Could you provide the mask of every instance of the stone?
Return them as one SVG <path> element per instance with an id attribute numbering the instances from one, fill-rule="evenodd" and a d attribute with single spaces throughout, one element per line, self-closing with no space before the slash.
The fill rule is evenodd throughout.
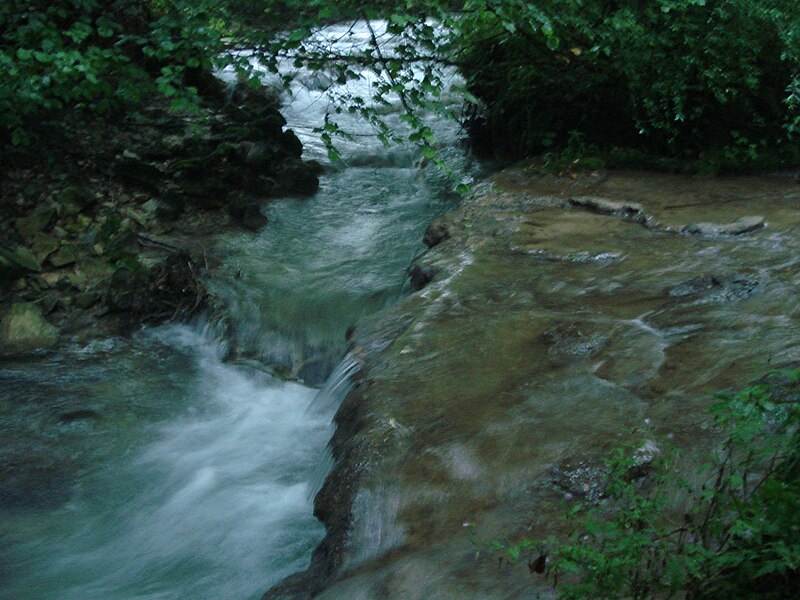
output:
<path id="1" fill-rule="evenodd" d="M 53 312 L 57 307 L 59 303 L 59 298 L 57 294 L 50 293 L 41 298 L 39 304 L 44 315 L 47 315 Z"/>
<path id="2" fill-rule="evenodd" d="M 75 303 L 79 308 L 83 309 L 87 309 L 91 307 L 97 303 L 100 299 L 100 294 L 96 292 L 82 292 L 76 296 Z"/>
<path id="3" fill-rule="evenodd" d="M 125 150 L 122 154 L 115 159 L 114 170 L 115 175 L 123 181 L 154 193 L 158 188 L 158 182 L 161 178 L 161 173 L 155 165 L 142 159 L 138 154 L 129 150 Z"/>
<path id="4" fill-rule="evenodd" d="M 252 231 L 256 231 L 267 225 L 269 219 L 261 212 L 259 204 L 253 203 L 246 207 L 241 218 L 242 225 L 246 228 Z"/>
<path id="5" fill-rule="evenodd" d="M 15 223 L 16 228 L 23 239 L 27 240 L 31 239 L 38 233 L 43 230 L 49 225 L 56 213 L 55 207 L 50 206 L 40 206 L 33 210 L 30 215 L 18 218 Z"/>
<path id="6" fill-rule="evenodd" d="M 184 148 L 185 144 L 185 138 L 179 135 L 167 135 L 162 138 L 161 142 L 164 148 L 170 153 L 176 153 L 180 151 Z"/>
<path id="7" fill-rule="evenodd" d="M 276 177 L 280 191 L 287 194 L 304 196 L 316 193 L 319 188 L 319 164 L 312 161 L 306 162 L 297 160 L 283 164 L 276 173 Z"/>
<path id="8" fill-rule="evenodd" d="M 601 214 L 615 216 L 619 216 L 635 222 L 643 224 L 647 222 L 649 218 L 642 205 L 637 203 L 613 201 L 596 197 L 575 197 L 568 200 L 569 206 L 583 208 Z"/>
<path id="9" fill-rule="evenodd" d="M 422 241 L 430 248 L 432 248 L 442 242 L 450 238 L 450 233 L 447 224 L 441 221 L 435 221 L 430 223 L 426 230 Z"/>
<path id="10" fill-rule="evenodd" d="M 22 352 L 51 347 L 57 343 L 59 333 L 58 329 L 46 321 L 39 306 L 29 303 L 16 303 L 11 306 L 9 311 L 0 322 L 0 348 L 5 352 Z"/>
<path id="11" fill-rule="evenodd" d="M 19 246 L 14 249 L 0 246 L 0 273 L 4 273 L 7 277 L 12 277 L 23 272 L 38 272 L 40 269 L 40 263 L 27 247 Z"/>
<path id="12" fill-rule="evenodd" d="M 101 418 L 101 414 L 93 409 L 78 409 L 60 414 L 58 419 L 61 424 L 69 424 L 77 421 L 92 420 L 96 420 Z"/>
<path id="13" fill-rule="evenodd" d="M 88 284 L 88 278 L 86 274 L 79 270 L 77 270 L 67 274 L 67 280 L 72 287 L 79 291 L 84 291 Z"/>
<path id="14" fill-rule="evenodd" d="M 137 255 L 139 248 L 137 234 L 129 227 L 125 227 L 121 226 L 121 229 L 111 237 L 105 249 L 106 255 L 112 260 L 117 260 L 126 256 Z"/>
<path id="15" fill-rule="evenodd" d="M 435 272 L 430 267 L 414 264 L 409 270 L 409 276 L 412 288 L 416 291 L 422 290 L 425 286 L 433 280 L 435 276 Z"/>
<path id="16" fill-rule="evenodd" d="M 724 224 L 705 222 L 688 225 L 682 229 L 682 233 L 686 234 L 706 236 L 708 237 L 731 236 L 740 235 L 758 230 L 767 226 L 764 217 L 760 216 L 746 216 L 740 218 L 733 222 Z"/>
<path id="17" fill-rule="evenodd" d="M 49 261 L 54 267 L 59 268 L 75 263 L 77 260 L 77 255 L 74 246 L 70 244 L 64 244 L 59 248 L 57 252 L 50 256 Z"/>
<path id="18" fill-rule="evenodd" d="M 280 139 L 281 148 L 290 156 L 298 159 L 301 157 L 303 150 L 302 143 L 296 135 L 290 128 L 289 130 L 284 131 Z"/>
<path id="19" fill-rule="evenodd" d="M 57 197 L 59 205 L 59 213 L 62 215 L 76 215 L 94 205 L 98 201 L 94 193 L 85 187 L 79 186 L 69 186 L 62 191 Z"/>
<path id="20" fill-rule="evenodd" d="M 41 279 L 45 286 L 50 287 L 56 287 L 64 277 L 62 273 L 56 272 L 46 272 L 41 275 Z"/>
<path id="21" fill-rule="evenodd" d="M 237 192 L 232 192 L 226 199 L 228 206 L 228 213 L 242 225 L 246 228 L 252 231 L 256 231 L 265 226 L 268 222 L 268 218 L 262 213 L 261 208 L 262 202 L 245 194 Z"/>
<path id="22" fill-rule="evenodd" d="M 31 249 L 39 261 L 43 262 L 60 247 L 61 241 L 53 236 L 42 233 L 37 233 L 33 239 Z"/>

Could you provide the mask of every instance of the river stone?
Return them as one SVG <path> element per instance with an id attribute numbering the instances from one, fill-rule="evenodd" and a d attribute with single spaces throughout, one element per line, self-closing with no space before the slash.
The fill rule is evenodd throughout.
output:
<path id="1" fill-rule="evenodd" d="M 760 229 L 766 226 L 765 218 L 761 216 L 746 216 L 740 218 L 733 222 L 724 224 L 706 222 L 693 224 L 687 226 L 682 229 L 682 233 L 712 237 L 740 235 Z"/>
<path id="2" fill-rule="evenodd" d="M 95 292 L 84 292 L 78 294 L 75 299 L 75 302 L 78 307 L 82 309 L 88 309 L 99 301 L 101 297 L 99 293 Z"/>
<path id="3" fill-rule="evenodd" d="M 613 201 L 596 197 L 575 197 L 568 200 L 569 204 L 574 207 L 584 208 L 596 213 L 614 216 L 620 216 L 638 223 L 647 223 L 648 217 L 644 210 L 642 205 L 637 203 Z"/>
<path id="4" fill-rule="evenodd" d="M 45 206 L 34 209 L 30 215 L 18 218 L 15 223 L 16 229 L 23 238 L 27 240 L 33 238 L 36 234 L 45 229 L 56 214 L 55 208 L 51 206 Z"/>
<path id="5" fill-rule="evenodd" d="M 21 352 L 54 346 L 58 339 L 58 329 L 50 324 L 45 320 L 39 307 L 30 303 L 14 303 L 0 323 L 0 349 L 7 352 Z"/>
<path id="6" fill-rule="evenodd" d="M 93 409 L 78 409 L 60 414 L 58 418 L 59 422 L 63 424 L 69 424 L 77 421 L 96 420 L 101 418 L 101 414 Z"/>
<path id="7" fill-rule="evenodd" d="M 10 277 L 23 271 L 36 272 L 40 271 L 40 263 L 32 253 L 25 246 L 19 246 L 13 250 L 0 246 L 0 271 Z"/>
<path id="8" fill-rule="evenodd" d="M 51 264 L 57 268 L 63 267 L 74 263 L 77 261 L 77 257 L 75 249 L 71 244 L 63 244 L 58 250 L 58 251 L 49 258 Z"/>
<path id="9" fill-rule="evenodd" d="M 96 203 L 97 199 L 92 191 L 80 186 L 69 186 L 62 191 L 58 196 L 59 204 L 59 213 L 63 216 L 74 216 Z"/>
<path id="10" fill-rule="evenodd" d="M 39 233 L 34 236 L 31 248 L 33 252 L 41 263 L 45 260 L 58 249 L 61 244 L 60 240 L 52 236 L 43 233 Z"/>
<path id="11" fill-rule="evenodd" d="M 424 234 L 423 241 L 429 248 L 431 248 L 450 238 L 450 233 L 446 222 L 437 220 L 429 224 Z"/>
<path id="12" fill-rule="evenodd" d="M 721 285 L 721 281 L 716 277 L 710 274 L 706 274 L 693 278 L 670 287 L 665 290 L 668 296 L 675 298 L 681 298 L 698 295 Z"/>
<path id="13" fill-rule="evenodd" d="M 115 260 L 125 257 L 138 254 L 139 247 L 137 234 L 128 226 L 122 228 L 115 234 L 110 239 L 105 249 L 106 254 L 110 259 Z"/>

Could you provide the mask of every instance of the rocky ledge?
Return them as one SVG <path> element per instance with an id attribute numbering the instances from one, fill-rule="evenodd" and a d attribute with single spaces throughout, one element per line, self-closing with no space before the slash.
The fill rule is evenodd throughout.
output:
<path id="1" fill-rule="evenodd" d="M 338 409 L 332 449 L 336 464 L 315 500 L 315 514 L 324 522 L 328 534 L 314 554 L 310 568 L 269 591 L 263 598 L 442 599 L 548 597 L 547 584 L 525 563 L 500 566 L 490 552 L 476 558 L 475 540 L 512 542 L 554 534 L 567 497 L 602 497 L 601 457 L 622 440 L 669 433 L 684 450 L 684 465 L 689 474 L 714 443 L 705 412 L 712 391 L 742 385 L 770 367 L 775 356 L 783 362 L 800 360 L 798 287 L 800 283 L 800 189 L 790 178 L 708 179 L 617 172 L 604 181 L 549 179 L 518 169 L 496 175 L 455 211 L 431 225 L 424 240 L 432 248 L 413 265 L 418 291 L 393 307 L 360 323 L 352 333 L 350 359 L 361 365 L 354 387 Z M 752 214 L 763 214 L 769 226 L 729 235 L 682 235 L 680 230 L 698 220 L 727 223 Z"/>
<path id="2" fill-rule="evenodd" d="M 47 152 L 7 148 L 0 191 L 0 355 L 50 347 L 60 338 L 86 339 L 147 323 L 187 319 L 209 306 L 210 297 L 204 285 L 205 251 L 216 235 L 228 228 L 243 227 L 254 231 L 268 224 L 262 207 L 271 197 L 312 195 L 318 188 L 319 164 L 301 160 L 302 146 L 279 112 L 277 100 L 264 91 L 241 87 L 228 88 L 211 77 L 204 88 L 204 115 L 175 115 L 156 102 L 118 121 L 86 123 L 76 120 L 66 133 L 55 133 Z"/>

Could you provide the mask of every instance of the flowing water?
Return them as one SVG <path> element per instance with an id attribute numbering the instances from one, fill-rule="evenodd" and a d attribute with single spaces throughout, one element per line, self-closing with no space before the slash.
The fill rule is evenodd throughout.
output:
<path id="1" fill-rule="evenodd" d="M 450 205 L 449 183 L 431 169 L 418 167 L 418 156 L 411 149 L 390 149 L 361 136 L 341 147 L 343 161 L 330 167 L 313 199 L 275 201 L 265 208 L 271 223 L 258 234 L 228 234 L 215 248 L 220 264 L 210 284 L 227 305 L 237 354 L 251 360 L 224 362 L 229 348 L 204 326 L 167 326 L 141 332 L 133 337 L 62 347 L 55 353 L 0 362 L 0 598 L 9 600 L 254 599 L 280 578 L 305 567 L 324 530 L 312 516 L 311 483 L 325 474 L 325 453 L 335 401 L 329 399 L 310 408 L 317 391 L 300 383 L 283 381 L 254 367 L 266 363 L 302 378 L 321 381 L 343 355 L 346 329 L 359 318 L 396 299 L 402 293 L 407 265 L 420 250 L 425 225 Z M 284 114 L 306 145 L 304 157 L 325 161 L 325 153 L 310 130 L 322 123 L 327 107 L 322 93 L 297 84 Z M 445 148 L 456 147 L 457 129 L 453 124 L 435 126 Z M 363 41 L 366 29 L 333 30 L 334 34 L 355 45 Z M 327 387 L 334 392 L 347 386 L 341 377 Z M 362 127 L 354 121 L 345 123 L 353 130 Z"/>

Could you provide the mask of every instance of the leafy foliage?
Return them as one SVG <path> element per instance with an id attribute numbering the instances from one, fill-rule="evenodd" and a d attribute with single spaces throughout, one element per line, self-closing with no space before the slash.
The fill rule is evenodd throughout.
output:
<path id="1" fill-rule="evenodd" d="M 216 66 L 233 65 L 240 76 L 258 86 L 258 71 L 254 65 L 282 76 L 287 87 L 292 74 L 280 65 L 327 74 L 333 104 L 320 133 L 335 159 L 334 138 L 349 135 L 340 126 L 338 114 L 358 114 L 372 124 L 378 137 L 385 142 L 411 141 L 421 146 L 426 157 L 436 159 L 434 136 L 424 117 L 431 113 L 458 118 L 443 99 L 449 90 L 448 69 L 457 66 L 466 77 L 466 85 L 453 89 L 465 99 L 476 140 L 517 157 L 573 147 L 576 135 L 590 152 L 626 147 L 684 159 L 717 152 L 713 162 L 722 166 L 756 165 L 772 152 L 800 162 L 796 141 L 800 123 L 800 4 L 781 0 L 543 0 L 376 0 L 366 4 L 352 0 L 251 0 L 64 0 L 57 2 L 8 0 L 0 6 L 0 139 L 29 143 L 43 119 L 57 120 L 70 111 L 98 114 L 138 106 L 145 98 L 160 94 L 179 110 L 197 110 L 200 75 Z M 369 23 L 369 34 L 362 44 L 346 51 L 318 31 L 331 24 L 354 24 Z M 404 127 L 386 125 L 387 104 L 402 104 Z M 343 84 L 354 81 L 368 84 L 369 92 L 355 91 Z"/>
<path id="2" fill-rule="evenodd" d="M 548 556 L 546 576 L 552 579 L 561 598 L 575 599 L 675 597 L 681 595 L 692 598 L 794 598 L 800 578 L 800 524 L 796 521 L 800 510 L 800 448 L 797 429 L 800 424 L 800 369 L 771 373 L 760 383 L 733 394 L 720 394 L 711 411 L 718 425 L 727 432 L 716 461 L 704 467 L 699 484 L 691 485 L 679 476 L 677 449 L 672 448 L 657 455 L 648 468 L 650 474 L 643 477 L 641 454 L 634 446 L 618 449 L 608 459 L 607 499 L 598 504 L 570 503 L 565 519 L 574 526 L 568 540 L 553 538 L 540 542 L 525 541 L 509 547 L 501 545 L 492 548 L 513 561 L 536 547 Z"/>
<path id="3" fill-rule="evenodd" d="M 550 0 L 534 3 L 516 1 L 486 2 L 484 11 L 465 17 L 459 28 L 460 63 L 468 77 L 471 91 L 485 102 L 485 142 L 517 157 L 566 146 L 571 132 L 579 132 L 588 145 L 646 148 L 654 153 L 694 157 L 714 147 L 730 147 L 738 163 L 747 162 L 752 154 L 779 147 L 791 153 L 798 124 L 797 84 L 800 60 L 800 4 L 775 0 L 655 0 L 647 3 L 636 0 Z"/>
<path id="4" fill-rule="evenodd" d="M 173 109 L 195 111 L 199 102 L 193 79 L 198 73 L 210 71 L 217 55 L 223 50 L 222 31 L 212 26 L 210 3 L 185 1 L 137 0 L 63 0 L 59 2 L 8 0 L 0 5 L 0 101 L 0 136 L 8 135 L 15 144 L 29 143 L 36 132 L 36 125 L 43 120 L 60 118 L 68 111 L 101 114 L 138 105 L 146 97 L 158 94 L 171 100 Z"/>

